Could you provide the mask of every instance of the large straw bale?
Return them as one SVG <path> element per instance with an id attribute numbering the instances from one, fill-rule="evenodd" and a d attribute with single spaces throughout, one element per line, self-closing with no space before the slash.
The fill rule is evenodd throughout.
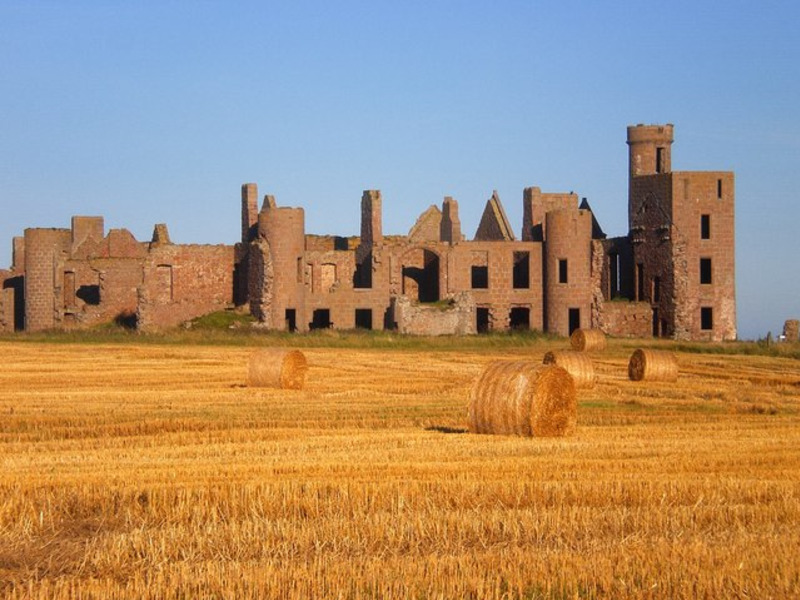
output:
<path id="1" fill-rule="evenodd" d="M 549 351 L 544 355 L 543 364 L 552 364 L 563 368 L 572 376 L 576 388 L 581 389 L 589 389 L 593 388 L 596 382 L 596 377 L 591 359 L 584 353 L 572 351 Z"/>
<path id="2" fill-rule="evenodd" d="M 630 358 L 628 367 L 629 377 L 632 381 L 676 381 L 678 377 L 678 366 L 673 352 L 653 350 L 636 349 Z"/>
<path id="3" fill-rule="evenodd" d="M 471 432 L 480 433 L 544 437 L 556 437 L 568 435 L 574 431 L 576 424 L 577 402 L 574 381 L 566 370 L 554 365 L 543 365 L 528 361 L 495 361 L 488 365 L 473 385 L 468 413 L 468 425 Z"/>
<path id="4" fill-rule="evenodd" d="M 790 319 L 785 321 L 783 332 L 784 337 L 787 342 L 796 342 L 800 341 L 800 320 Z"/>
<path id="5" fill-rule="evenodd" d="M 257 350 L 250 356 L 247 385 L 251 387 L 267 387 L 298 390 L 302 389 L 307 369 L 307 362 L 303 353 L 297 350 L 291 350 L 275 348 Z"/>
<path id="6" fill-rule="evenodd" d="M 601 351 L 606 349 L 606 337 L 603 331 L 598 329 L 576 329 L 570 337 L 570 345 L 573 350 L 582 352 L 587 351 Z"/>

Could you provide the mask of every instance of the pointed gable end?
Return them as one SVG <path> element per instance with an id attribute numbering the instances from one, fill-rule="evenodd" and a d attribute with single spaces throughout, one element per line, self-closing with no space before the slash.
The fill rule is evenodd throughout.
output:
<path id="1" fill-rule="evenodd" d="M 474 238 L 475 241 L 514 241 L 515 237 L 509 223 L 496 189 L 487 203 L 478 228 Z"/>
<path id="2" fill-rule="evenodd" d="M 434 242 L 439 242 L 442 214 L 439 208 L 432 204 L 417 220 L 415 224 L 408 233 L 408 241 L 413 243 Z"/>

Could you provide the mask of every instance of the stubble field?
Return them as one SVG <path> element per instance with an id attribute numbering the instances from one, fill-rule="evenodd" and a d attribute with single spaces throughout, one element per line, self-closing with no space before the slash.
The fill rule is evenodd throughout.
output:
<path id="1" fill-rule="evenodd" d="M 681 376 L 677 383 L 628 382 L 625 365 L 635 343 L 614 341 L 608 351 L 593 355 L 600 382 L 593 390 L 579 390 L 578 431 L 570 438 L 541 440 L 466 434 L 466 408 L 471 384 L 490 359 L 527 357 L 535 361 L 564 342 L 542 341 L 526 347 L 362 349 L 305 348 L 310 367 L 304 391 L 244 388 L 247 359 L 253 348 L 123 343 L 112 345 L 0 342 L 0 596 L 9 598 L 108 597 L 153 598 L 648 598 L 797 598 L 800 590 L 800 363 L 794 358 L 678 353 Z"/>

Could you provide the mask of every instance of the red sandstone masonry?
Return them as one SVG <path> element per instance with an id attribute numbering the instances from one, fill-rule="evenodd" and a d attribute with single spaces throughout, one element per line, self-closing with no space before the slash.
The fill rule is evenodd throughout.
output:
<path id="1" fill-rule="evenodd" d="M 422 333 L 467 332 L 464 309 L 456 321 L 432 311 L 407 309 L 417 304 L 463 296 L 472 313 L 470 326 L 499 330 L 522 326 L 567 335 L 571 326 L 600 327 L 613 335 L 661 335 L 683 339 L 733 339 L 736 335 L 734 260 L 734 177 L 728 172 L 671 172 L 672 125 L 629 126 L 629 235 L 607 240 L 575 193 L 543 193 L 536 186 L 524 189 L 521 241 L 516 241 L 497 193 L 488 201 L 473 241 L 464 239 L 456 200 L 446 196 L 441 207 L 427 208 L 407 236 L 384 236 L 382 228 L 382 196 L 378 190 L 366 190 L 361 197 L 361 236 L 342 237 L 305 235 L 303 209 L 279 207 L 270 195 L 258 212 L 258 186 L 244 183 L 241 196 L 242 241 L 233 246 L 199 246 L 172 244 L 165 226 L 157 226 L 152 242 L 138 242 L 127 230 L 112 230 L 104 237 L 102 217 L 73 217 L 71 229 L 30 229 L 14 242 L 14 269 L 0 278 L 4 285 L 0 301 L 0 330 L 82 327 L 136 313 L 142 329 L 166 327 L 233 304 L 248 306 L 264 328 L 306 330 L 327 320 L 336 328 L 392 326 L 399 316 L 404 330 Z M 711 282 L 701 282 L 701 262 L 711 266 Z M 700 234 L 704 219 L 710 219 L 708 240 Z M 701 314 L 713 314 L 713 326 L 703 326 Z M 562 283 L 559 261 L 566 261 L 567 281 Z M 392 307 L 400 306 L 404 314 L 392 315 Z M 570 324 L 570 311 L 580 319 Z"/>

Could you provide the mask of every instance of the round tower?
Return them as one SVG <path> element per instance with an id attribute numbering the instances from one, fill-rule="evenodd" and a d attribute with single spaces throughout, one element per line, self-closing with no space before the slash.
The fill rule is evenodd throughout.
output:
<path id="1" fill-rule="evenodd" d="M 671 172 L 671 145 L 673 141 L 673 124 L 659 125 L 639 125 L 627 127 L 627 143 L 629 147 L 629 159 L 630 177 Z"/>
<path id="2" fill-rule="evenodd" d="M 545 220 L 546 237 L 544 250 L 545 256 L 545 325 L 548 332 L 566 336 L 571 334 L 574 329 L 590 327 L 592 294 L 591 281 L 591 261 L 592 215 L 590 211 L 569 208 L 546 212 Z"/>
<path id="3" fill-rule="evenodd" d="M 54 328 L 61 305 L 56 302 L 61 299 L 61 295 L 57 293 L 63 285 L 63 273 L 59 271 L 60 254 L 68 250 L 71 239 L 71 231 L 64 229 L 54 229 L 28 228 L 24 233 L 25 253 L 25 330 L 30 331 L 39 331 Z"/>
<path id="4" fill-rule="evenodd" d="M 269 249 L 269 260 L 271 266 L 264 275 L 261 289 L 268 290 L 271 297 L 270 306 L 266 307 L 270 314 L 271 327 L 278 329 L 292 328 L 305 329 L 303 325 L 307 322 L 304 308 L 305 268 L 303 259 L 305 246 L 304 212 L 302 208 L 276 207 L 265 207 L 260 213 L 258 219 L 258 238 L 267 242 Z"/>

